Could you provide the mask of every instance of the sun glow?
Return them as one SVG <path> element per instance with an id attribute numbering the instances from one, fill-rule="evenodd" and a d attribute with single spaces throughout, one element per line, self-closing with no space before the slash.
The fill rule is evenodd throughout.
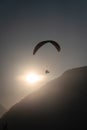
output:
<path id="1" fill-rule="evenodd" d="M 25 73 L 27 72 L 23 73 L 17 77 L 17 79 L 20 84 L 25 86 L 26 84 L 26 86 L 30 84 L 30 87 L 32 84 L 32 88 L 34 86 L 41 86 L 46 80 L 45 76 L 40 73 L 32 71 L 31 71 L 27 73 Z"/>
<path id="2" fill-rule="evenodd" d="M 27 83 L 32 84 L 36 84 L 42 81 L 43 81 L 43 76 L 39 74 L 31 72 L 28 74 L 23 75 L 25 76 L 21 76 L 21 79 L 25 81 Z"/>
<path id="3" fill-rule="evenodd" d="M 42 80 L 42 76 L 39 75 L 34 73 L 29 73 L 31 74 L 28 74 L 25 78 L 26 81 L 31 84 L 34 84 Z"/>

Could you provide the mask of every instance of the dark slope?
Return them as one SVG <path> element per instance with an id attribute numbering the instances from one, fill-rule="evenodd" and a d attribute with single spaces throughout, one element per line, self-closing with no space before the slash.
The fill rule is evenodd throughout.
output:
<path id="1" fill-rule="evenodd" d="M 6 111 L 6 110 L 0 103 L 0 118 Z"/>
<path id="2" fill-rule="evenodd" d="M 61 77 L 52 81 L 47 84 L 42 88 L 35 92 L 29 95 L 17 104 L 12 107 L 2 118 L 0 127 L 2 128 L 0 130 L 3 130 L 3 128 L 10 130 L 17 130 L 21 129 L 26 130 L 32 130 L 33 128 L 38 129 L 50 129 L 50 128 L 54 130 L 60 128 L 68 129 L 75 128 L 87 128 L 87 118 L 86 120 L 87 114 L 87 67 L 80 67 L 82 68 L 78 68 L 66 71 Z"/>

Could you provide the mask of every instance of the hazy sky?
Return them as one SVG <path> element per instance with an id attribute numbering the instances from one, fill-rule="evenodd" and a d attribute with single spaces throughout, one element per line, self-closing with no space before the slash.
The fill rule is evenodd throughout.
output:
<path id="1" fill-rule="evenodd" d="M 0 95 L 1 103 L 8 106 L 16 99 L 20 97 L 24 95 L 25 91 L 23 87 L 20 91 L 20 88 L 21 84 L 17 84 L 15 80 L 15 78 L 19 75 L 32 69 L 33 69 L 42 74 L 44 74 L 45 69 L 49 69 L 51 71 L 51 75 L 58 75 L 58 76 L 66 70 L 70 68 L 87 65 L 87 0 L 1 0 L 0 3 L 0 75 L 1 79 L 0 84 Z M 49 44 L 40 49 L 35 57 L 34 55 L 33 57 L 32 53 L 34 46 L 40 41 L 45 40 L 49 40 L 49 39 L 57 41 L 60 45 L 62 49 L 58 56 L 58 54 L 55 48 Z"/>

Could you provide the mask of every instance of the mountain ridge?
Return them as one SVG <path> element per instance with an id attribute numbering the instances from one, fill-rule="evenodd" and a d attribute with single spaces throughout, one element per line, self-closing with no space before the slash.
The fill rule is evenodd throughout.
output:
<path id="1" fill-rule="evenodd" d="M 45 85 L 37 91 L 36 91 L 25 97 L 25 98 L 15 105 L 5 114 L 4 115 L 1 120 L 1 125 L 0 125 L 2 128 L 1 130 L 3 130 L 3 127 L 5 125 L 5 121 L 8 125 L 8 128 L 9 130 L 30 129 L 28 128 L 32 129 L 36 127 L 36 128 L 40 129 L 42 128 L 47 129 L 51 128 L 55 130 L 55 129 L 62 128 L 87 128 L 86 122 L 87 110 L 87 67 L 78 67 L 80 68 L 71 69 L 63 73 L 60 77 L 53 80 Z"/>

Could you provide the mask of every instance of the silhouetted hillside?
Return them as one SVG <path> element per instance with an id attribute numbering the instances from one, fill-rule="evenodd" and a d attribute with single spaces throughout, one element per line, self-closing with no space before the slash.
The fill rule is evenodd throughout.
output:
<path id="1" fill-rule="evenodd" d="M 0 103 L 0 118 L 6 111 L 6 110 Z"/>
<path id="2" fill-rule="evenodd" d="M 42 88 L 41 88 L 37 91 L 31 94 L 26 97 L 21 101 L 17 104 L 12 107 L 3 117 L 1 121 L 1 126 L 0 124 L 1 130 L 5 129 L 12 130 L 22 130 L 20 129 L 27 130 L 32 130 L 33 128 L 38 129 L 42 129 L 46 130 L 51 128 L 52 129 L 54 130 L 60 128 L 67 129 L 65 128 L 69 129 L 74 128 L 72 129 L 78 128 L 76 129 L 80 128 L 82 129 L 87 128 L 87 83 L 87 67 L 80 67 L 82 68 L 78 68 L 66 71 L 62 76 L 48 83 Z"/>

